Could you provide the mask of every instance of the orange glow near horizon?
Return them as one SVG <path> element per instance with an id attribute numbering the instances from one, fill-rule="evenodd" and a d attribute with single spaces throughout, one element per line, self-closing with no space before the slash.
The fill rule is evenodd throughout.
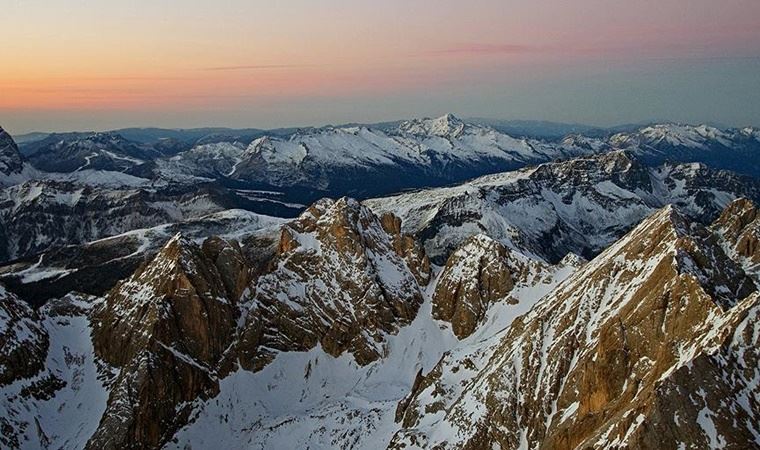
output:
<path id="1" fill-rule="evenodd" d="M 146 122 L 166 111 L 205 110 L 220 112 L 215 121 L 224 121 L 223 110 L 251 111 L 251 119 L 266 117 L 266 106 L 276 104 L 287 114 L 286 104 L 325 100 L 325 104 L 362 97 L 368 105 L 414 94 L 414 102 L 395 101 L 393 108 L 378 109 L 377 116 L 406 112 L 407 116 L 438 108 L 454 109 L 461 103 L 452 93 L 492 98 L 492 93 L 529 85 L 532 80 L 548 80 L 555 84 L 580 82 L 573 70 L 595 64 L 603 75 L 613 63 L 624 61 L 626 69 L 659 58 L 679 60 L 695 57 L 760 57 L 760 2 L 745 0 L 664 0 L 652 2 L 610 4 L 601 0 L 581 0 L 567 4 L 548 0 L 402 1 L 374 2 L 337 0 L 276 2 L 225 0 L 213 5 L 199 0 L 118 2 L 114 0 L 5 0 L 0 34 L 5 44 L 0 51 L 0 122 L 12 122 L 19 112 L 143 111 Z M 482 111 L 498 111 L 493 105 L 484 105 Z"/>

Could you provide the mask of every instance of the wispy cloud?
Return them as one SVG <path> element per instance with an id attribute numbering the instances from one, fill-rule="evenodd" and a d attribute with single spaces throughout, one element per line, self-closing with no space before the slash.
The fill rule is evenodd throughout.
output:
<path id="1" fill-rule="evenodd" d="M 508 43 L 504 44 L 482 43 L 464 43 L 441 49 L 431 50 L 426 54 L 439 56 L 456 55 L 480 55 L 484 56 L 491 55 L 506 55 L 525 54 L 542 53 L 546 51 L 546 48 L 520 44 L 512 44 Z"/>
<path id="2" fill-rule="evenodd" d="M 208 71 L 238 71 L 257 70 L 280 69 L 296 68 L 309 67 L 313 65 L 299 64 L 260 64 L 258 65 L 242 65 L 224 66 L 206 67 L 201 70 Z"/>

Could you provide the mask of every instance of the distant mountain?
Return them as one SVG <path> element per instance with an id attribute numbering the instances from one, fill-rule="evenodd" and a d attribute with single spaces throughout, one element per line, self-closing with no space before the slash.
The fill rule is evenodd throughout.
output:
<path id="1" fill-rule="evenodd" d="M 110 224 L 63 238 L 51 223 L 68 223 L 74 217 L 90 217 L 99 209 L 77 203 L 49 208 L 22 195 L 25 189 L 37 189 L 57 182 L 57 195 L 82 200 L 75 193 L 85 190 L 94 196 L 128 198 L 135 189 L 172 202 L 202 185 L 221 195 L 224 205 L 272 216 L 293 217 L 318 198 L 350 195 L 359 199 L 453 184 L 485 174 L 502 172 L 549 162 L 625 150 L 641 173 L 668 162 L 670 169 L 684 172 L 678 176 L 696 183 L 686 172 L 714 173 L 700 166 L 679 168 L 678 162 L 693 162 L 755 176 L 760 174 L 760 132 L 754 129 L 724 130 L 708 126 L 660 124 L 602 137 L 573 134 L 552 141 L 512 137 L 493 128 L 464 121 L 450 114 L 436 118 L 394 122 L 375 127 L 360 126 L 281 130 L 282 135 L 253 136 L 260 130 L 232 130 L 252 133 L 246 137 L 222 135 L 230 130 L 213 128 L 192 130 L 126 129 L 132 140 L 116 132 L 55 134 L 25 146 L 31 153 L 20 155 L 11 137 L 3 132 L 3 154 L 8 174 L 0 174 L 0 184 L 9 186 L 2 195 L 9 205 L 0 214 L 0 239 L 16 243 L 4 249 L 4 258 L 25 257 L 53 246 L 75 244 L 129 231 L 132 225 Z M 552 255 L 530 246 L 541 246 L 532 237 L 520 250 L 557 262 L 568 251 L 592 255 L 618 236 L 607 222 L 609 237 L 590 249 L 573 244 L 587 229 L 563 220 L 553 235 L 542 236 L 555 244 Z M 664 192 L 678 193 L 678 184 L 648 188 L 640 211 L 631 220 L 674 199 L 670 197 L 656 198 Z M 452 241 L 442 245 L 446 252 L 428 248 L 436 262 L 459 243 Z M 751 192 L 739 192 L 732 186 L 753 181 L 731 180 L 731 196 L 744 195 L 755 198 Z M 159 215 L 139 227 L 150 227 L 169 219 Z M 43 221 L 31 228 L 25 220 L 34 216 Z M 631 195 L 641 196 L 632 184 L 622 188 Z M 731 176 L 724 175 L 717 182 L 720 190 Z M 45 208 L 45 220 L 31 211 Z M 710 193 L 706 183 L 699 201 Z M 664 173 L 639 177 L 672 177 Z M 202 214 L 217 212 L 211 204 Z M 564 172 L 547 176 L 566 179 Z M 592 170 L 577 161 L 578 170 Z M 406 221 L 407 225 L 419 220 L 417 216 Z M 74 223 L 63 228 L 80 229 Z M 14 186 L 28 181 L 27 188 Z M 432 242 L 423 234 L 427 246 Z"/>
<path id="2" fill-rule="evenodd" d="M 647 164 L 658 165 L 664 162 L 698 162 L 755 176 L 760 174 L 758 131 L 751 128 L 738 130 L 673 124 L 635 125 L 604 129 L 580 125 L 533 121 L 499 121 L 483 119 L 461 120 L 451 114 L 432 119 L 418 119 L 371 125 L 352 125 L 272 130 L 209 128 L 174 130 L 151 128 L 133 128 L 104 133 L 79 133 L 51 134 L 42 139 L 22 144 L 20 151 L 36 169 L 49 172 L 71 172 L 87 170 L 105 170 L 125 172 L 146 179 L 167 179 L 171 182 L 193 182 L 200 177 L 251 188 L 299 192 L 298 196 L 287 194 L 289 200 L 302 203 L 312 202 L 323 195 L 369 197 L 406 189 L 445 185 L 481 175 L 520 168 L 528 165 L 616 149 L 628 149 Z"/>
<path id="3" fill-rule="evenodd" d="M 512 169 L 539 162 L 587 153 L 588 149 L 557 145 L 547 145 L 541 142 L 514 138 L 492 129 L 466 123 L 451 115 L 435 118 L 401 122 L 397 127 L 383 131 L 365 127 L 315 129 L 297 133 L 285 138 L 265 137 L 253 141 L 246 151 L 242 152 L 228 176 L 236 180 L 264 182 L 275 187 L 311 187 L 328 195 L 347 194 L 360 197 L 411 188 L 446 184 L 481 174 Z"/>
<path id="4" fill-rule="evenodd" d="M 38 132 L 32 132 L 24 134 L 17 134 L 13 136 L 13 137 L 17 144 L 21 145 L 41 140 L 49 136 L 52 133 Z"/>
<path id="5" fill-rule="evenodd" d="M 642 128 L 633 132 L 615 134 L 607 141 L 615 148 L 628 149 L 636 153 L 645 163 L 654 164 L 666 161 L 689 162 L 700 162 L 716 168 L 730 170 L 754 176 L 760 176 L 760 130 L 752 128 L 722 130 L 717 128 L 705 125 L 696 126 L 673 124 L 660 124 Z"/>
<path id="6" fill-rule="evenodd" d="M 493 128 L 499 131 L 513 136 L 540 139 L 558 139 L 571 134 L 582 134 L 588 136 L 600 137 L 607 133 L 606 128 L 577 124 L 571 124 L 555 122 L 534 120 L 504 120 L 481 118 L 468 118 L 468 122 Z"/>
<path id="7" fill-rule="evenodd" d="M 74 172 L 88 169 L 101 170 L 124 171 L 132 167 L 161 156 L 155 149 L 138 145 L 115 133 L 96 133 L 83 136 L 79 135 L 61 140 L 58 135 L 51 135 L 41 141 L 35 142 L 34 152 L 26 155 L 26 159 L 38 169 L 49 172 Z"/>
<path id="8" fill-rule="evenodd" d="M 745 196 L 760 201 L 760 181 L 728 172 L 713 170 L 699 163 L 647 167 L 630 151 L 612 151 L 560 162 L 547 163 L 518 171 L 482 177 L 458 186 L 418 191 L 385 198 L 367 200 L 366 204 L 378 213 L 393 212 L 403 219 L 404 231 L 420 237 L 432 261 L 442 264 L 451 252 L 472 234 L 485 233 L 510 248 L 544 261 L 559 262 L 568 252 L 591 258 L 656 209 L 668 204 L 678 205 L 686 215 L 708 223 L 734 198 Z"/>
<path id="9" fill-rule="evenodd" d="M 0 174 L 7 176 L 12 174 L 16 174 L 21 172 L 23 168 L 23 162 L 17 146 L 13 139 L 7 132 L 0 128 Z"/>

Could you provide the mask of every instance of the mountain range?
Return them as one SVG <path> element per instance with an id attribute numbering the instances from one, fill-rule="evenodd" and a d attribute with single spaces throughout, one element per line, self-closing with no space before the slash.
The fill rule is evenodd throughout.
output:
<path id="1" fill-rule="evenodd" d="M 446 116 L 369 126 L 353 125 L 276 131 L 208 129 L 167 133 L 159 128 L 36 136 L 18 145 L 0 129 L 0 398 L 0 447 L 28 449 L 216 448 L 521 449 L 632 448 L 760 448 L 760 157 L 760 130 L 660 124 L 609 131 L 579 128 L 564 136 L 512 136 L 498 125 Z"/>

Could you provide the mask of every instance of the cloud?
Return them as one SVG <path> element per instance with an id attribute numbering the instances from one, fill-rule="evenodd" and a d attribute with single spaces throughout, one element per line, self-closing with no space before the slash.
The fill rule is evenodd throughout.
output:
<path id="1" fill-rule="evenodd" d="M 208 67 L 201 69 L 207 71 L 236 71 L 257 70 L 280 69 L 297 68 L 308 67 L 311 65 L 297 64 L 262 64 L 260 65 L 247 65 L 225 66 Z"/>
<path id="2" fill-rule="evenodd" d="M 427 54 L 440 56 L 453 55 L 480 55 L 484 56 L 493 55 L 505 55 L 528 54 L 546 52 L 545 48 L 520 44 L 504 44 L 482 43 L 468 43 L 456 45 L 445 49 L 432 50 Z"/>

